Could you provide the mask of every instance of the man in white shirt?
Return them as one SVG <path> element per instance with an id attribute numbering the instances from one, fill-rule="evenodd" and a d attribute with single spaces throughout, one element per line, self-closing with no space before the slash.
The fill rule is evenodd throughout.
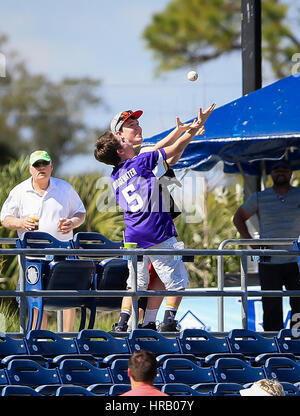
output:
<path id="1" fill-rule="evenodd" d="M 85 208 L 80 198 L 77 193 L 71 185 L 62 179 L 51 177 L 53 167 L 50 155 L 45 151 L 39 150 L 32 153 L 29 160 L 29 170 L 31 177 L 14 187 L 3 205 L 1 212 L 1 222 L 3 226 L 9 229 L 17 231 L 19 238 L 27 231 L 32 231 L 36 229 L 36 223 L 33 217 L 38 217 L 38 230 L 49 233 L 57 239 L 62 241 L 66 241 L 73 238 L 73 229 L 80 226 L 85 220 Z M 73 327 L 76 309 L 69 309 L 64 311 L 64 331 L 71 332 Z M 47 325 L 47 314 L 44 313 L 41 329 L 46 329 Z M 64 219 L 60 224 L 60 218 Z M 33 328 L 36 321 L 34 320 Z"/>

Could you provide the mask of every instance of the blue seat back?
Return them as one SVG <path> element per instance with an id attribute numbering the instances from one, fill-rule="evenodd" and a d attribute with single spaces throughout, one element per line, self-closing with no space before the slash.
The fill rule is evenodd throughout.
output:
<path id="1" fill-rule="evenodd" d="M 276 379 L 280 382 L 284 382 L 295 383 L 300 380 L 300 365 L 295 361 L 288 359 L 290 358 L 279 357 L 276 357 L 267 359 L 264 365 L 265 372 L 268 378 Z"/>
<path id="2" fill-rule="evenodd" d="M 142 350 L 146 350 L 150 351 L 156 355 L 177 353 L 181 352 L 178 344 L 177 339 L 166 338 L 161 334 L 153 330 L 149 329 L 137 329 L 132 331 L 129 335 L 127 339 L 131 352 Z"/>
<path id="3" fill-rule="evenodd" d="M 42 394 L 38 392 L 34 389 L 32 387 L 26 386 L 9 385 L 5 387 L 4 387 L 1 392 L 1 396 L 42 396 Z"/>
<path id="4" fill-rule="evenodd" d="M 79 353 L 86 353 L 94 355 L 103 357 L 112 354 L 126 354 L 130 353 L 129 348 L 127 344 L 126 339 L 116 338 L 107 332 L 100 330 L 81 330 L 78 334 L 75 340 Z"/>
<path id="5" fill-rule="evenodd" d="M 37 354 L 42 355 L 46 357 L 54 357 L 61 354 L 74 354 L 78 353 L 74 339 L 63 338 L 58 334 L 48 330 L 30 330 L 26 335 L 25 340 L 28 350 L 29 354 L 33 355 Z"/>
<path id="6" fill-rule="evenodd" d="M 76 359 L 66 359 L 61 362 L 58 368 L 58 371 L 61 378 L 63 384 L 73 384 L 78 385 L 87 386 L 98 383 L 105 383 L 112 384 L 111 376 L 106 368 L 100 368 L 93 366 L 88 362 L 84 360 Z"/>
<path id="7" fill-rule="evenodd" d="M 295 384 L 287 382 L 281 382 L 281 384 L 285 392 L 285 395 L 288 396 L 300 396 L 300 391 L 298 387 Z"/>
<path id="8" fill-rule="evenodd" d="M 31 248 L 44 249 L 69 248 L 73 248 L 73 240 L 66 241 L 62 241 L 58 240 L 50 234 L 45 232 L 36 231 L 32 232 L 26 231 L 21 238 L 16 239 L 16 244 L 17 248 Z"/>
<path id="9" fill-rule="evenodd" d="M 118 242 L 112 241 L 103 235 L 99 233 L 93 232 L 79 232 L 74 235 L 73 240 L 74 244 L 74 248 L 81 249 L 118 249 L 122 247 L 123 243 L 122 241 Z"/>
<path id="10" fill-rule="evenodd" d="M 10 361 L 5 370 L 10 384 L 17 385 L 21 385 L 36 386 L 46 384 L 55 384 L 60 383 L 60 379 L 56 369 L 52 369 L 46 368 L 34 361 L 25 359 L 24 360 L 19 359 Z"/>
<path id="11" fill-rule="evenodd" d="M 127 392 L 127 391 L 131 390 L 131 385 L 129 384 L 115 384 L 111 386 L 108 393 L 108 396 L 117 396 Z"/>
<path id="12" fill-rule="evenodd" d="M 275 340 L 278 346 L 279 351 L 282 353 L 291 353 L 296 355 L 300 355 L 300 330 L 298 329 L 283 329 L 278 332 L 278 333 L 275 338 Z"/>
<path id="13" fill-rule="evenodd" d="M 77 386 L 65 385 L 64 386 L 58 387 L 55 393 L 55 396 L 96 396 L 95 394 L 85 388 L 81 386 Z"/>
<path id="14" fill-rule="evenodd" d="M 195 354 L 201 356 L 205 356 L 212 353 L 229 353 L 229 348 L 227 342 L 225 338 L 219 338 L 215 337 L 207 331 L 200 329 L 186 329 L 180 333 L 178 339 L 181 349 L 183 353 L 188 353 Z"/>
<path id="15" fill-rule="evenodd" d="M 202 382 L 204 383 L 215 382 L 215 380 L 211 368 L 201 368 L 189 360 L 185 359 L 175 358 L 171 358 L 164 361 L 160 370 L 165 384 L 170 383 L 182 383 L 191 385 Z"/>
<path id="16" fill-rule="evenodd" d="M 234 383 L 217 383 L 212 392 L 212 395 L 215 396 L 240 396 L 240 390 L 244 389 L 244 387 L 242 384 Z"/>
<path id="17" fill-rule="evenodd" d="M 2 332 L 0 332 L 0 357 L 5 357 L 12 354 L 16 355 L 16 354 L 20 355 L 27 354 L 26 344 L 25 343 L 23 339 L 15 339 Z"/>
<path id="18" fill-rule="evenodd" d="M 119 258 L 111 258 L 100 261 L 97 265 L 97 290 L 126 290 L 127 286 L 127 280 L 129 275 L 128 262 L 127 260 Z M 122 300 L 122 297 L 96 297 L 96 303 L 98 310 L 109 310 L 120 309 Z"/>
<path id="19" fill-rule="evenodd" d="M 97 276 L 95 280 L 95 288 L 98 290 L 126 290 L 126 283 L 129 273 L 127 263 L 127 261 L 121 258 L 112 258 L 114 254 L 102 256 L 98 255 L 95 260 Z M 75 235 L 73 241 L 75 248 L 86 249 L 118 249 L 123 247 L 123 242 L 121 241 L 117 242 L 109 240 L 108 238 L 99 233 L 91 232 L 80 232 Z M 98 310 L 109 310 L 120 309 L 122 297 L 99 297 L 95 299 Z M 104 260 L 99 259 L 104 257 L 111 257 Z"/>
<path id="20" fill-rule="evenodd" d="M 241 329 L 235 329 L 230 331 L 227 338 L 231 352 L 236 353 L 242 353 L 246 355 L 253 356 L 263 353 L 274 353 L 278 351 L 274 338 L 268 338 L 262 336 L 256 332 L 251 330 Z"/>
<path id="21" fill-rule="evenodd" d="M 87 389 L 88 390 L 97 395 L 106 396 L 107 396 L 110 389 L 113 385 L 114 384 L 104 383 L 94 383 L 96 384 L 92 384 L 86 387 Z"/>
<path id="22" fill-rule="evenodd" d="M 164 384 L 161 389 L 161 391 L 171 396 L 206 396 L 211 395 L 208 393 L 201 393 L 196 390 L 192 388 L 188 385 L 183 383 L 171 383 L 169 384 Z"/>
<path id="23" fill-rule="evenodd" d="M 225 383 L 223 382 L 231 383 L 235 383 L 242 384 L 256 381 L 260 379 L 265 378 L 265 374 L 263 368 L 259 367 L 253 367 L 244 361 L 236 358 L 219 358 L 215 363 L 213 370 L 217 383 Z"/>

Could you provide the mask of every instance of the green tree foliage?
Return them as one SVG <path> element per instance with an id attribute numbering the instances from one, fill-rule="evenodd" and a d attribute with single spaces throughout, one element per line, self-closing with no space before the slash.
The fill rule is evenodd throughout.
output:
<path id="1" fill-rule="evenodd" d="M 24 151 L 28 153 L 37 149 L 44 149 L 49 151 L 53 159 L 55 167 L 59 165 L 62 157 L 90 151 L 89 138 L 94 138 L 96 134 L 84 121 L 84 112 L 91 107 L 96 106 L 102 103 L 97 91 L 100 85 L 100 81 L 87 78 L 65 78 L 58 82 L 53 81 L 41 74 L 31 74 L 17 53 L 9 49 L 6 36 L 0 36 L 0 51 L 6 56 L 6 76 L 0 78 L 0 149 L 1 153 L 0 164 L 6 163 L 12 157 L 19 157 Z"/>
<path id="2" fill-rule="evenodd" d="M 154 52 L 154 56 L 158 63 L 158 72 L 167 71 L 199 64 L 216 58 L 225 53 L 241 50 L 241 2 L 236 0 L 171 0 L 164 11 L 153 15 L 152 22 L 148 25 L 143 34 L 147 47 Z M 270 63 L 274 74 L 281 78 L 291 73 L 291 59 L 294 53 L 299 52 L 300 38 L 293 32 L 286 19 L 289 6 L 281 0 L 263 0 L 262 5 L 262 50 L 264 58 Z"/>

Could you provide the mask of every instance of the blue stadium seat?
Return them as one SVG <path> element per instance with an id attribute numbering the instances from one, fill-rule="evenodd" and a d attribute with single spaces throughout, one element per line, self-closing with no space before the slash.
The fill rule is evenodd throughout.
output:
<path id="1" fill-rule="evenodd" d="M 193 354 L 162 354 L 156 357 L 157 362 L 157 366 L 160 367 L 162 366 L 163 362 L 170 358 L 182 358 L 187 359 L 193 362 L 197 365 L 201 366 L 201 359 L 197 357 Z"/>
<path id="2" fill-rule="evenodd" d="M 182 353 L 188 353 L 203 357 L 213 353 L 229 353 L 230 351 L 225 338 L 218 338 L 206 331 L 201 329 L 186 329 L 180 333 L 178 339 Z"/>
<path id="3" fill-rule="evenodd" d="M 96 269 L 94 263 L 88 260 L 80 260 L 71 256 L 52 256 L 52 259 L 33 257 L 26 257 L 24 270 L 25 278 L 25 291 L 46 290 L 92 290 Z M 81 310 L 80 330 L 84 328 L 86 319 L 86 308 L 90 309 L 90 315 L 89 328 L 93 328 L 96 310 L 95 299 L 91 298 L 71 297 L 64 298 L 60 297 L 31 297 L 27 297 L 28 317 L 27 331 L 32 330 L 33 320 L 33 309 L 38 310 L 38 317 L 35 329 L 40 329 L 42 320 L 42 315 L 44 310 L 58 310 L 79 307 Z M 73 241 L 60 241 L 56 239 L 51 235 L 47 233 L 36 231 L 38 232 L 25 232 L 21 238 L 16 240 L 16 244 L 18 248 L 38 248 L 42 249 L 69 248 L 73 248 Z"/>
<path id="4" fill-rule="evenodd" d="M 243 355 L 242 353 L 216 353 L 214 354 L 210 354 L 205 357 L 204 358 L 201 362 L 203 366 L 213 366 L 218 359 L 221 358 L 237 358 L 242 360 L 248 363 L 250 363 L 250 361 L 248 357 Z"/>
<path id="5" fill-rule="evenodd" d="M 63 360 L 72 358 L 73 359 L 79 359 L 84 360 L 88 362 L 92 365 L 98 367 L 100 367 L 102 363 L 102 359 L 94 356 L 90 354 L 71 354 L 73 355 L 67 354 L 60 354 L 62 355 L 55 356 L 50 362 L 50 366 L 53 367 L 58 367 L 59 365 Z"/>
<path id="6" fill-rule="evenodd" d="M 168 338 L 157 332 L 153 330 L 149 329 L 136 329 L 129 334 L 127 339 L 131 352 L 142 350 L 146 350 L 150 351 L 156 355 L 166 354 L 181 353 L 178 343 L 176 339 Z"/>
<path id="7" fill-rule="evenodd" d="M 42 395 L 45 396 L 55 396 L 55 394 L 57 390 L 62 384 L 43 384 L 38 386 L 34 389 Z"/>
<path id="8" fill-rule="evenodd" d="M 286 396 L 300 396 L 300 391 L 298 387 L 294 384 L 287 382 L 281 382 L 282 387 L 283 386 L 285 393 Z"/>
<path id="9" fill-rule="evenodd" d="M 284 357 L 280 358 L 276 357 L 274 358 L 270 358 L 265 361 L 264 367 L 267 378 L 279 380 L 277 381 L 281 382 L 297 383 L 300 379 L 300 366 L 297 362 Z"/>
<path id="10" fill-rule="evenodd" d="M 100 330 L 81 330 L 78 334 L 75 340 L 79 353 L 91 354 L 98 357 L 104 357 L 111 354 L 130 354 L 129 348 L 125 339 L 113 337 L 112 335 L 104 331 Z"/>
<path id="11" fill-rule="evenodd" d="M 112 362 L 118 359 L 129 359 L 131 355 L 132 354 L 111 354 L 109 355 L 104 357 L 101 364 L 102 367 L 107 367 L 111 366 Z"/>
<path id="12" fill-rule="evenodd" d="M 300 330 L 296 329 L 283 329 L 278 332 L 278 333 L 275 338 L 275 340 L 277 344 L 279 352 L 284 353 L 291 353 L 297 356 L 300 356 Z"/>
<path id="13" fill-rule="evenodd" d="M 28 351 L 30 355 L 41 355 L 45 357 L 54 357 L 61 354 L 76 354 L 78 353 L 74 339 L 70 338 L 63 338 L 58 334 L 54 332 L 47 330 L 30 330 L 26 335 L 25 340 Z"/>
<path id="14" fill-rule="evenodd" d="M 46 368 L 40 365 L 36 362 L 32 360 L 27 360 L 15 359 L 17 360 L 10 361 L 4 371 L 5 371 L 10 384 L 17 385 L 22 385 L 35 386 L 46 384 L 59 384 L 61 381 L 58 373 L 56 369 L 52 369 Z"/>
<path id="15" fill-rule="evenodd" d="M 211 394 L 207 393 L 201 393 L 197 391 L 198 390 L 192 388 L 188 385 L 183 383 L 171 383 L 167 384 L 164 384 L 161 389 L 161 391 L 171 396 L 208 396 Z"/>
<path id="16" fill-rule="evenodd" d="M 282 357 L 291 359 L 295 361 L 296 361 L 296 358 L 294 354 L 290 353 L 262 353 L 264 354 L 260 354 L 254 358 L 254 359 L 251 363 L 252 366 L 263 366 L 268 358 L 272 358 L 277 357 L 282 358 Z"/>
<path id="17" fill-rule="evenodd" d="M 95 289 L 100 290 L 126 290 L 126 283 L 129 273 L 127 260 L 120 258 L 116 258 L 112 255 L 100 256 L 96 259 L 94 258 L 96 269 L 96 278 L 94 284 Z M 119 249 L 123 247 L 123 241 L 118 242 L 112 241 L 99 233 L 91 232 L 79 232 L 73 237 L 74 248 L 87 249 Z M 96 302 L 97 310 L 105 311 L 108 310 L 119 310 L 122 302 L 122 297 L 97 297 Z M 103 261 L 103 257 L 110 257 L 105 259 Z M 102 260 L 98 258 L 102 256 Z"/>
<path id="18" fill-rule="evenodd" d="M 13 338 L 2 332 L 0 332 L 0 357 L 4 358 L 5 357 L 9 355 L 23 355 L 28 353 L 27 348 L 26 350 L 26 345 L 23 339 L 17 339 Z"/>
<path id="19" fill-rule="evenodd" d="M 111 386 L 108 393 L 108 396 L 117 396 L 122 394 L 132 389 L 130 384 L 115 384 Z"/>
<path id="20" fill-rule="evenodd" d="M 243 329 L 235 329 L 230 331 L 227 338 L 231 352 L 234 353 L 242 353 L 242 354 L 254 357 L 262 353 L 274 353 L 279 352 L 277 348 L 276 343 L 273 337 L 271 338 L 264 337 L 255 331 Z"/>
<path id="21" fill-rule="evenodd" d="M 41 356 L 43 355 L 33 355 L 25 354 L 23 355 L 9 355 L 5 357 L 1 360 L 1 364 L 5 367 L 7 366 L 10 361 L 18 359 L 23 359 L 21 360 L 27 359 L 32 360 L 36 362 L 42 366 L 48 368 L 50 367 L 51 360 L 47 359 L 48 358 Z"/>
<path id="22" fill-rule="evenodd" d="M 28 386 L 14 385 L 9 385 L 5 387 L 4 387 L 1 392 L 1 396 L 41 396 L 42 398 L 42 394 L 41 394 L 34 389 Z"/>
<path id="23" fill-rule="evenodd" d="M 263 368 L 259 367 L 253 367 L 244 361 L 236 358 L 219 358 L 216 362 L 212 368 L 217 382 L 222 383 L 226 382 L 229 383 L 235 383 L 242 384 L 256 381 L 265 377 L 264 373 Z"/>
<path id="24" fill-rule="evenodd" d="M 242 384 L 234 383 L 217 383 L 212 392 L 212 395 L 215 396 L 240 396 L 240 393 L 239 393 L 241 389 L 244 389 L 244 386 Z"/>
<path id="25" fill-rule="evenodd" d="M 173 383 L 182 383 L 186 384 L 193 385 L 197 383 L 207 383 L 211 382 L 214 383 L 215 381 L 213 374 L 210 368 L 202 368 L 190 361 L 185 359 L 175 358 L 170 358 L 163 362 L 162 367 L 160 367 L 160 371 L 163 378 L 164 384 Z"/>
<path id="26" fill-rule="evenodd" d="M 97 395 L 106 396 L 107 396 L 110 389 L 113 385 L 114 384 L 106 383 L 96 383 L 86 387 L 87 389 L 88 390 Z"/>
<path id="27" fill-rule="evenodd" d="M 64 385 L 59 387 L 58 387 L 56 391 L 55 396 L 96 396 L 95 394 L 85 388 L 81 386 L 73 385 Z"/>
<path id="28" fill-rule="evenodd" d="M 113 383 L 116 384 L 130 384 L 130 380 L 128 376 L 127 369 L 128 371 L 128 359 L 116 359 L 116 360 L 112 362 L 109 368 L 109 371 L 111 375 Z M 154 383 L 158 384 L 162 384 L 163 382 L 162 378 L 159 372 L 158 371 L 156 378 L 154 379 Z"/>
<path id="29" fill-rule="evenodd" d="M 107 369 L 103 369 L 93 366 L 86 361 L 82 360 L 70 359 L 66 359 L 60 363 L 58 368 L 58 372 L 61 378 L 62 384 L 70 384 L 81 385 L 85 387 L 93 384 L 100 383 L 107 383 L 112 384 L 112 380 L 110 375 Z"/>
<path id="30" fill-rule="evenodd" d="M 7 377 L 6 371 L 4 369 L 0 369 L 0 386 L 1 386 L 5 385 L 9 383 L 9 381 Z"/>
<path id="31" fill-rule="evenodd" d="M 213 383 L 209 382 L 211 383 L 197 383 L 191 386 L 191 388 L 195 389 L 197 392 L 209 395 L 212 393 L 213 389 L 217 383 Z"/>

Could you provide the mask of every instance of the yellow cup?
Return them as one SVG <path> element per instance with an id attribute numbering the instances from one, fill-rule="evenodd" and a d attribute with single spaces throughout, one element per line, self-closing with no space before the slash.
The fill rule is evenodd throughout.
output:
<path id="1" fill-rule="evenodd" d="M 35 224 L 34 228 L 32 229 L 34 230 L 38 230 L 39 228 L 39 217 L 36 215 L 30 215 L 29 217 Z"/>
<path id="2" fill-rule="evenodd" d="M 137 248 L 137 243 L 131 242 L 125 242 L 124 244 L 124 248 Z"/>

